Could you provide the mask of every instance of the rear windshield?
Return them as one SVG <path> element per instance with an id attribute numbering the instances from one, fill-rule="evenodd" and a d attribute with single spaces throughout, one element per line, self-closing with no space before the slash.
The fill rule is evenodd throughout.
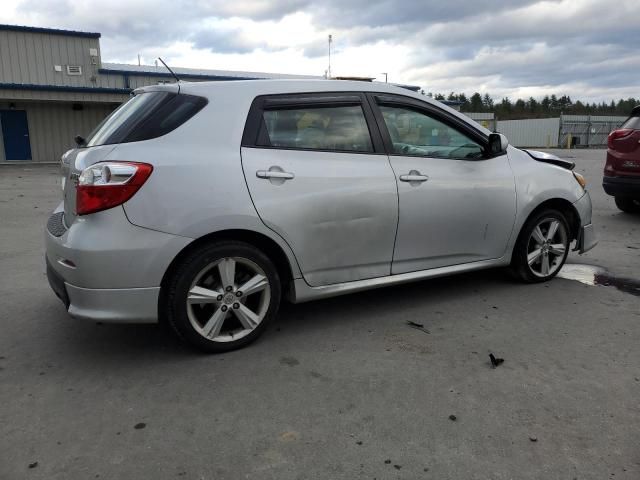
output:
<path id="1" fill-rule="evenodd" d="M 631 129 L 635 129 L 640 130 L 640 116 L 633 116 L 635 117 L 630 117 L 622 126 L 621 128 Z"/>
<path id="2" fill-rule="evenodd" d="M 86 144 L 89 147 L 101 145 L 132 142 L 146 140 L 159 137 L 168 133 L 183 124 L 205 106 L 208 100 L 196 96 L 167 92 L 148 92 L 136 95 L 119 107 L 100 123 L 90 135 Z"/>

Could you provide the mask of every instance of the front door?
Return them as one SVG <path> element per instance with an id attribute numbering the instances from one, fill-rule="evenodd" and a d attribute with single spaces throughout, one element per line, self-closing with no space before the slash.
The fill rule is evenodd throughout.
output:
<path id="1" fill-rule="evenodd" d="M 396 274 L 498 258 L 505 254 L 515 220 L 516 200 L 514 177 L 506 154 L 489 158 L 485 156 L 481 137 L 456 125 L 455 119 L 447 122 L 447 113 L 420 109 L 414 105 L 406 105 L 377 99 L 378 117 L 386 134 L 391 163 L 397 178 L 400 216 L 391 273 Z"/>
<path id="2" fill-rule="evenodd" d="M 31 152 L 29 134 L 26 111 L 20 110 L 2 110 L 0 113 L 0 122 L 2 126 L 2 133 L 4 144 L 5 158 L 7 161 L 18 160 L 31 160 Z"/>
<path id="3" fill-rule="evenodd" d="M 241 152 L 243 169 L 253 202 L 262 221 L 286 240 L 294 252 L 306 282 L 313 286 L 325 285 L 390 275 L 398 213 L 398 202 L 395 178 L 379 138 L 370 136 L 371 112 L 361 95 L 306 95 L 302 96 L 262 98 L 254 102 L 247 129 L 255 124 L 255 132 L 251 132 L 248 141 L 246 129 Z"/>

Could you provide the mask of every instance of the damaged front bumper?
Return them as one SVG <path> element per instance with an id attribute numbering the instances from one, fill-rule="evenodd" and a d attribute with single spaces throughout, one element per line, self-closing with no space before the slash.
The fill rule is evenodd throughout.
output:
<path id="1" fill-rule="evenodd" d="M 574 206 L 580 218 L 580 229 L 578 233 L 574 250 L 579 252 L 581 254 L 587 252 L 597 245 L 598 242 L 596 236 L 594 227 L 592 223 L 592 205 L 589 193 L 587 191 L 579 200 L 574 203 Z"/>
<path id="2" fill-rule="evenodd" d="M 581 255 L 582 254 L 590 250 L 597 245 L 598 242 L 596 237 L 594 228 L 593 224 L 587 224 L 589 225 L 582 226 L 579 232 L 574 251 L 578 251 Z"/>

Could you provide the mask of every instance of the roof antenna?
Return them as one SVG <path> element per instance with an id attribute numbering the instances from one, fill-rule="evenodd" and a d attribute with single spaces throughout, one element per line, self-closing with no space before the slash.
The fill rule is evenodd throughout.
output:
<path id="1" fill-rule="evenodd" d="M 158 59 L 169 71 L 176 80 L 177 82 L 181 82 L 179 78 L 171 68 L 163 61 L 161 57 L 158 57 Z"/>

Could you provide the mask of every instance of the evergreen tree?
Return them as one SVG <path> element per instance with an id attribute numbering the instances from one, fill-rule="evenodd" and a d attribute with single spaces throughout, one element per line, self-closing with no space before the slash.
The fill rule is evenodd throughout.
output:
<path id="1" fill-rule="evenodd" d="M 482 99 L 481 95 L 477 92 L 476 92 L 471 96 L 470 101 L 470 106 L 469 104 L 470 111 L 475 112 L 482 112 L 484 111 Z"/>
<path id="2" fill-rule="evenodd" d="M 457 101 L 461 103 L 460 108 L 462 112 L 492 112 L 499 118 L 503 120 L 529 118 L 543 118 L 556 117 L 563 113 L 583 115 L 607 115 L 628 116 L 633 108 L 640 105 L 640 98 L 633 98 L 613 100 L 609 103 L 605 102 L 595 103 L 583 102 L 579 100 L 573 101 L 569 95 L 558 96 L 554 94 L 545 96 L 540 100 L 530 96 L 528 100 L 518 99 L 514 102 L 508 97 L 504 97 L 499 103 L 495 103 L 490 94 L 486 93 L 482 95 L 476 91 L 469 99 L 464 93 L 451 92 L 446 98 L 451 101 Z M 435 99 L 444 100 L 445 96 L 441 94 L 436 94 Z"/>

